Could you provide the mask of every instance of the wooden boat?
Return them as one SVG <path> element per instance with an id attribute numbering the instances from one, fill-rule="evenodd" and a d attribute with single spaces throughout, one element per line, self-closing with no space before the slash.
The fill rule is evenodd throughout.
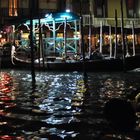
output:
<path id="1" fill-rule="evenodd" d="M 37 54 L 40 53 L 42 57 L 47 56 L 51 56 L 54 52 L 56 55 L 57 51 L 61 57 L 45 57 L 43 62 L 40 58 L 39 61 L 36 56 L 35 58 L 34 65 L 35 69 L 41 70 L 56 71 L 84 71 L 82 70 L 91 71 L 121 71 L 126 70 L 126 71 L 135 69 L 136 68 L 140 67 L 139 61 L 140 59 L 140 55 L 130 56 L 125 58 L 125 60 L 121 57 L 113 59 L 114 58 L 105 58 L 107 57 L 100 59 L 88 59 L 90 58 L 83 60 L 73 58 L 69 60 L 69 58 L 67 59 L 68 58 L 63 59 L 62 56 L 68 56 L 68 53 L 71 52 L 75 54 L 83 54 L 81 53 L 85 51 L 81 49 L 84 48 L 83 34 L 81 30 L 77 30 L 78 25 L 82 29 L 82 25 L 80 22 L 80 17 L 71 12 L 69 13 L 66 12 L 62 13 L 53 13 L 47 14 L 47 16 L 41 20 L 40 18 L 40 23 L 38 23 L 38 19 L 34 19 L 34 22 L 40 26 L 37 27 L 43 27 L 44 24 L 46 28 L 47 26 L 47 30 L 50 34 L 50 36 L 46 38 L 42 38 L 42 32 L 38 32 L 40 39 L 38 46 L 40 47 L 37 49 L 41 51 L 39 52 L 36 51 Z M 29 58 L 26 52 L 31 53 L 30 49 L 36 47 L 37 47 L 36 42 L 36 38 L 28 36 L 27 42 L 19 43 L 18 42 L 16 47 L 15 45 L 16 51 L 14 52 L 13 50 L 11 60 L 15 68 L 30 69 L 31 69 L 31 58 Z M 63 36 L 56 36 L 56 28 L 57 26 L 57 31 L 63 32 Z M 19 50 L 19 48 L 24 49 L 24 51 L 20 53 L 22 54 L 17 55 L 17 50 Z M 68 35 L 68 31 L 74 31 L 73 36 L 69 37 Z M 100 51 L 103 45 L 101 40 L 100 47 Z M 26 24 L 27 25 L 32 22 L 27 21 Z M 124 44 L 123 42 L 122 48 L 125 49 Z M 22 57 L 22 56 L 25 52 L 25 56 Z M 102 30 L 100 34 L 102 37 Z M 30 45 L 28 42 L 30 38 Z M 111 55 L 112 53 L 113 49 L 110 53 Z M 118 55 L 114 55 L 115 58 Z M 117 51 L 114 50 L 115 54 Z M 90 50 L 91 45 L 89 45 Z M 39 25 L 39 24 L 43 25 L 41 26 Z M 125 50 L 123 53 L 126 52 Z M 20 41 L 22 41 L 21 38 Z M 102 53 L 101 50 L 100 53 Z M 77 21 L 79 22 L 74 22 Z M 73 22 L 72 24 L 70 23 Z M 79 35 L 80 32 L 80 37 Z M 124 43 L 124 38 L 123 41 Z M 78 45 L 81 44 L 80 46 Z"/>
<path id="2" fill-rule="evenodd" d="M 87 59 L 85 61 L 79 60 L 63 60 L 63 59 L 59 57 L 45 58 L 44 65 L 43 64 L 41 59 L 40 62 L 40 64 L 38 59 L 37 58 L 34 62 L 34 66 L 36 70 L 40 70 L 55 71 L 82 71 L 84 70 L 93 72 L 91 71 L 123 71 L 123 70 L 127 71 L 135 69 L 140 67 L 140 62 L 139 64 L 140 56 L 140 55 L 135 55 L 137 56 L 126 57 L 124 62 L 123 59 L 119 58 L 116 59 L 112 58 L 97 59 L 93 60 Z M 29 59 L 25 59 L 17 58 L 15 55 L 12 59 L 12 63 L 13 62 L 15 68 L 28 69 L 32 68 L 31 67 L 31 60 Z"/>
<path id="3" fill-rule="evenodd" d="M 0 56 L 0 69 L 12 68 L 13 66 L 11 62 L 11 59 L 8 55 L 8 57 L 4 55 Z"/>

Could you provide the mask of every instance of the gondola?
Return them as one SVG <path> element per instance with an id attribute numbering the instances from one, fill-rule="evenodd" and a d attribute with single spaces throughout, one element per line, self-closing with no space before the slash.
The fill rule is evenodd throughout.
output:
<path id="1" fill-rule="evenodd" d="M 37 58 L 34 62 L 34 66 L 36 70 L 54 71 L 82 71 L 84 70 L 93 72 L 108 71 L 124 71 L 122 70 L 129 71 L 140 67 L 140 62 L 139 64 L 140 56 L 140 55 L 135 55 L 137 56 L 130 56 L 125 58 L 125 62 L 122 58 L 110 58 L 106 57 L 103 59 L 97 59 L 93 60 L 89 59 L 85 59 L 85 61 L 81 60 L 65 60 L 59 57 L 60 58 L 55 57 L 49 58 L 45 58 L 44 63 L 43 63 L 41 59 L 40 62 Z M 18 58 L 15 56 L 13 56 L 12 59 L 13 64 L 15 68 L 28 69 L 32 68 L 31 67 L 31 63 L 30 59 L 25 59 Z"/>
<path id="2" fill-rule="evenodd" d="M 90 57 L 87 59 L 84 58 L 84 56 L 79 56 L 84 59 L 73 59 L 66 58 L 68 51 L 73 53 L 82 55 L 83 51 L 84 53 L 84 48 L 82 51 L 83 45 L 84 47 L 84 42 L 81 38 L 78 33 L 82 33 L 82 31 L 78 27 L 82 27 L 82 25 L 80 21 L 80 17 L 71 12 L 69 13 L 65 12 L 63 13 L 55 13 L 47 14 L 44 19 L 40 19 L 41 24 L 43 28 L 44 24 L 46 28 L 47 26 L 47 30 L 50 34 L 50 36 L 45 38 L 42 38 L 42 34 L 40 32 L 39 34 L 41 38 L 40 41 L 38 45 L 39 45 L 41 52 L 38 52 L 42 55 L 43 59 L 43 60 L 37 57 L 35 57 L 34 64 L 35 69 L 51 71 L 84 71 L 82 70 L 91 71 L 125 71 L 132 70 L 140 67 L 139 59 L 140 61 L 140 55 L 134 55 L 134 53 L 130 56 L 124 58 L 125 47 L 124 46 L 124 39 L 122 40 L 123 44 L 122 43 L 123 52 L 120 54 L 124 56 L 122 56 L 117 58 L 106 57 L 99 59 L 90 59 Z M 12 61 L 14 67 L 23 69 L 25 68 L 30 69 L 32 65 L 31 64 L 31 58 L 25 57 L 18 57 L 15 52 L 15 54 L 12 53 L 11 61 Z M 51 57 L 47 57 L 53 53 L 56 53 L 57 50 L 59 54 L 59 57 L 55 56 Z M 69 37 L 68 34 L 68 30 L 73 32 L 73 36 Z M 56 34 L 59 29 L 62 33 L 62 35 L 58 36 Z M 38 19 L 34 19 L 34 23 L 36 23 L 39 25 L 40 23 L 38 23 Z M 99 46 L 101 51 L 101 49 L 103 45 L 101 40 L 100 46 Z M 38 46 L 32 44 L 29 48 L 34 48 L 34 46 Z M 25 21 L 27 25 L 32 22 Z M 19 48 L 23 48 L 24 50 L 24 46 L 20 45 Z M 33 39 L 29 41 L 34 43 Z M 121 27 L 122 30 L 125 27 Z M 79 50 L 79 46 L 81 50 L 80 52 Z M 18 49 L 17 45 L 15 48 Z M 100 34 L 102 35 L 102 30 Z M 64 57 L 63 59 L 63 55 L 65 55 Z M 60 29 L 62 28 L 63 30 Z M 91 47 L 90 45 L 89 48 Z M 27 48 L 26 51 L 28 50 Z"/>

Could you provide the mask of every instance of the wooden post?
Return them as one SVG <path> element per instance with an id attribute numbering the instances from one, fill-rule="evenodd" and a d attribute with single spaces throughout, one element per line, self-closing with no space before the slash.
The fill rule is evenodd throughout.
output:
<path id="1" fill-rule="evenodd" d="M 126 49 L 124 35 L 124 26 L 123 13 L 123 0 L 120 1 L 121 9 L 121 27 L 122 41 L 122 49 L 123 55 L 122 53 L 123 63 L 123 71 L 125 72 L 126 71 L 125 64 L 125 63 Z"/>
<path id="2" fill-rule="evenodd" d="M 41 65 L 40 60 L 41 57 L 42 59 L 42 64 L 43 70 L 45 68 L 44 55 L 44 46 L 42 38 L 42 30 L 41 26 L 40 17 L 39 18 L 39 62 Z"/>
<path id="3" fill-rule="evenodd" d="M 111 29 L 111 25 L 109 26 L 109 30 L 110 42 L 110 58 L 112 58 L 112 36 L 111 38 L 112 33 Z"/>
<path id="4" fill-rule="evenodd" d="M 134 25 L 134 21 L 132 21 L 132 29 L 133 41 L 133 56 L 135 56 L 135 34 Z"/>
<path id="5" fill-rule="evenodd" d="M 41 44 L 41 26 L 40 17 L 38 15 L 39 28 L 39 44 L 38 53 L 39 65 L 40 68 L 41 64 L 40 60 L 42 59 L 39 59 L 43 57 L 42 56 L 41 51 L 42 53 Z"/>
<path id="6" fill-rule="evenodd" d="M 54 46 L 53 44 L 54 55 L 56 52 L 56 26 L 55 19 L 53 19 L 53 40 Z"/>
<path id="7" fill-rule="evenodd" d="M 85 53 L 84 40 L 84 36 L 83 27 L 83 23 L 82 10 L 82 0 L 80 0 L 80 8 L 81 12 L 80 10 L 81 22 L 81 47 L 83 59 L 83 68 L 84 76 L 86 76 L 87 75 L 85 67 Z"/>
<path id="8" fill-rule="evenodd" d="M 33 89 L 35 86 L 36 81 L 35 78 L 35 73 L 34 60 L 34 49 L 33 36 L 33 0 L 31 0 L 30 3 L 30 40 L 31 54 L 31 71 L 32 79 L 32 83 Z"/>
<path id="9" fill-rule="evenodd" d="M 67 45 L 67 18 L 65 18 L 64 25 L 64 58 L 66 58 L 67 54 L 67 50 L 66 52 L 67 48 L 66 49 Z"/>
<path id="10" fill-rule="evenodd" d="M 89 48 L 88 46 L 89 52 L 88 50 L 89 54 L 89 59 L 91 54 L 92 40 L 92 15 L 90 10 L 89 24 Z"/>
<path id="11" fill-rule="evenodd" d="M 102 27 L 103 29 L 103 24 L 101 20 L 100 25 L 100 49 L 99 50 L 102 55 L 102 49 L 103 45 L 102 47 L 103 41 L 103 32 L 102 34 L 103 30 Z"/>
<path id="12" fill-rule="evenodd" d="M 118 45 L 117 36 L 117 28 L 118 24 L 117 19 L 117 10 L 115 8 L 115 43 L 114 54 L 114 58 L 118 57 L 117 56 L 117 49 Z"/>

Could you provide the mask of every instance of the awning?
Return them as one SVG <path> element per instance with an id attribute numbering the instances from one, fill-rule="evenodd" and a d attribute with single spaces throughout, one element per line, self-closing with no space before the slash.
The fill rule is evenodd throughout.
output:
<path id="1" fill-rule="evenodd" d="M 69 12 L 62 12 L 58 13 L 49 13 L 45 15 L 45 17 L 40 19 L 40 22 L 45 24 L 48 23 L 49 24 L 53 22 L 54 20 L 55 22 L 56 23 L 60 23 L 65 21 L 66 19 L 67 22 L 71 22 L 75 20 L 80 20 L 80 16 L 76 15 L 75 13 Z M 33 24 L 38 24 L 38 19 L 33 19 Z M 30 20 L 28 20 L 27 19 L 26 24 L 30 24 Z"/>

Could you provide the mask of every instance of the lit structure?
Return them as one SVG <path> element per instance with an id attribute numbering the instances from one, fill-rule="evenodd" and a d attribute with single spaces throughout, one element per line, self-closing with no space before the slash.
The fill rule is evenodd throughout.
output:
<path id="1" fill-rule="evenodd" d="M 58 13 L 50 13 L 45 15 L 45 18 L 37 19 L 33 19 L 33 29 L 35 36 L 35 43 L 37 47 L 42 46 L 44 51 L 43 52 L 45 56 L 55 55 L 59 56 L 63 56 L 65 57 L 70 54 L 75 54 L 80 53 L 79 45 L 80 43 L 80 17 L 75 14 L 71 12 L 62 12 Z M 16 45 L 21 47 L 25 48 L 29 46 L 29 37 L 28 39 L 29 33 L 26 33 L 26 35 L 24 35 L 24 31 L 23 30 L 21 39 L 20 41 L 17 37 L 16 40 Z M 30 30 L 29 25 L 30 25 L 30 21 L 28 19 L 26 22 L 22 24 L 28 31 Z M 21 30 L 22 29 L 17 29 L 21 27 L 21 25 L 17 27 L 16 31 L 20 30 L 21 32 Z M 39 32 L 39 28 L 41 27 L 41 32 Z M 43 44 L 39 44 L 39 42 L 41 43 Z M 22 38 L 25 37 L 24 39 Z"/>
<path id="2" fill-rule="evenodd" d="M 100 52 L 108 51 L 109 49 L 105 46 L 110 46 L 111 43 L 115 43 L 116 35 L 115 37 L 114 29 L 110 28 L 115 26 L 115 9 L 117 12 L 117 18 L 118 22 L 117 26 L 120 27 L 121 25 L 121 19 L 120 0 L 116 1 L 117 0 L 82 0 L 83 9 L 82 12 L 83 21 L 84 33 L 84 40 L 89 47 L 90 45 L 91 50 L 89 50 L 90 52 L 95 49 L 99 46 L 100 46 Z M 129 42 L 128 43 L 131 48 L 133 42 L 133 46 L 138 46 L 139 48 L 140 42 L 140 37 L 139 32 L 140 26 L 140 16 L 139 12 L 140 6 L 140 1 L 138 0 L 123 0 L 124 22 L 124 27 L 128 29 L 129 27 L 129 32 L 125 33 Z M 1 9 L 0 16 L 0 21 L 2 24 L 6 23 L 7 19 L 18 19 L 24 19 L 29 17 L 30 5 L 31 0 L 0 0 L 0 11 Z M 42 0 L 33 0 L 34 6 L 33 4 L 34 10 L 34 16 L 38 17 L 40 16 L 41 17 L 44 13 L 49 12 L 63 11 L 67 9 L 67 8 L 74 12 L 75 13 L 80 14 L 80 1 L 72 0 L 48 0 L 50 1 Z M 118 43 L 119 43 L 121 36 L 119 30 L 118 32 L 117 39 Z M 90 33 L 88 33 L 89 27 L 90 26 L 91 28 Z M 103 29 L 101 31 L 98 30 L 98 27 Z M 14 20 L 12 21 L 16 21 L 18 20 Z M 135 28 L 133 31 L 133 27 Z M 109 32 L 109 28 L 111 29 Z M 102 33 L 102 35 L 99 34 Z"/>
<path id="3" fill-rule="evenodd" d="M 99 48 L 100 52 L 103 53 L 110 53 L 110 57 L 116 57 L 116 52 L 117 50 L 121 52 L 122 41 L 121 40 L 121 11 L 120 0 L 117 1 L 113 0 L 90 0 L 88 1 L 82 0 L 82 3 L 85 7 L 82 14 L 83 16 L 83 23 L 85 36 L 84 34 L 85 43 L 86 41 L 93 50 Z M 124 29 L 125 38 L 127 38 L 126 42 L 127 48 L 126 46 L 127 51 L 129 50 L 132 55 L 135 55 L 135 48 L 138 49 L 137 53 L 140 49 L 140 21 L 140 16 L 138 10 L 139 12 L 140 6 L 140 1 L 138 0 L 123 0 L 123 10 L 124 16 L 123 20 L 124 20 Z M 73 1 L 72 4 L 72 8 L 74 12 L 79 12 L 78 3 L 77 3 Z M 117 49 L 116 51 L 115 49 L 115 53 L 109 51 L 113 50 L 114 44 L 118 44 Z M 117 28 L 114 26 L 116 26 L 115 14 L 115 10 L 117 13 Z M 115 33 L 115 28 L 117 29 L 117 36 Z M 89 27 L 90 28 L 91 28 L 89 32 L 88 34 Z M 108 47 L 113 47 L 111 48 Z"/>

